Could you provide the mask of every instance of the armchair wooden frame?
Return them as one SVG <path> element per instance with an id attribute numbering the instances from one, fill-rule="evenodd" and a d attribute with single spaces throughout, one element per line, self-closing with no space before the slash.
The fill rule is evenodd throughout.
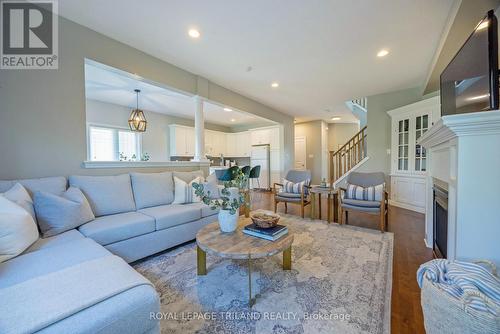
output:
<path id="1" fill-rule="evenodd" d="M 290 200 L 290 201 L 285 200 L 282 198 L 278 198 L 277 193 L 278 195 L 278 191 L 277 186 L 282 188 L 284 184 L 278 183 L 274 183 L 273 185 L 274 201 L 274 210 L 275 214 L 277 211 L 277 207 L 279 202 L 283 202 L 285 205 L 285 213 L 287 213 L 287 208 L 288 210 L 287 204 L 290 203 L 295 204 L 299 204 L 301 207 L 301 217 L 304 218 L 304 212 L 305 206 L 311 203 L 308 194 L 306 193 L 306 189 L 310 189 L 311 187 L 307 185 L 303 186 L 301 194 L 300 201 L 294 201 Z"/>
<path id="2" fill-rule="evenodd" d="M 382 233 L 387 230 L 388 220 L 388 193 L 384 187 L 382 198 L 380 202 L 380 213 L 379 211 L 380 219 L 379 228 Z M 375 213 L 372 213 L 360 210 L 353 209 L 351 208 L 347 209 L 342 206 L 343 202 L 344 194 L 347 190 L 346 188 L 340 186 L 339 191 L 339 208 L 340 216 L 339 223 L 340 225 L 344 224 L 348 224 L 348 211 L 357 211 L 372 215 Z M 344 219 L 344 212 L 345 214 L 345 222 Z"/>

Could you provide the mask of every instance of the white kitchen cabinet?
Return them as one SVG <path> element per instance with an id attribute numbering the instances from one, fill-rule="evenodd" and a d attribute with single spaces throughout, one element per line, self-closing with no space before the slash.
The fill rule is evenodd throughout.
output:
<path id="1" fill-rule="evenodd" d="M 417 143 L 418 139 L 425 133 L 440 116 L 440 108 L 439 97 L 434 97 L 429 99 L 421 101 L 389 111 L 388 112 L 391 118 L 391 204 L 420 212 L 425 212 L 426 197 L 427 161 L 426 150 Z"/>
<path id="2" fill-rule="evenodd" d="M 169 128 L 170 136 L 169 134 L 170 142 L 170 156 L 194 156 L 194 141 L 195 141 L 193 128 L 177 125 L 170 125 Z"/>
<path id="3" fill-rule="evenodd" d="M 253 145 L 257 145 L 270 144 L 271 140 L 271 129 L 267 128 L 262 128 L 264 129 L 255 129 L 251 131 L 251 144 Z"/>
<path id="4" fill-rule="evenodd" d="M 225 156 L 230 157 L 236 157 L 237 155 L 237 134 L 235 133 L 226 133 L 225 137 L 226 141 L 226 151 Z"/>
<path id="5" fill-rule="evenodd" d="M 217 131 L 205 130 L 205 151 L 206 155 L 213 157 L 217 157 L 221 155 L 221 154 L 225 154 L 226 150 L 225 144 L 226 142 L 225 137 L 225 133 Z"/>
<path id="6" fill-rule="evenodd" d="M 250 133 L 247 131 L 243 131 L 245 132 L 240 132 L 236 134 L 236 150 L 238 157 L 250 157 L 251 150 L 250 137 Z"/>

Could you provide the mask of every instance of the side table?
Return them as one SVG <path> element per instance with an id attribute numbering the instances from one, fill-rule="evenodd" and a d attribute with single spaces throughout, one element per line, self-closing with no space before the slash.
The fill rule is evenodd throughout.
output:
<path id="1" fill-rule="evenodd" d="M 311 211 L 310 219 L 316 219 L 316 217 L 321 220 L 321 199 L 322 195 L 327 195 L 327 220 L 330 224 L 332 220 L 332 206 L 333 208 L 333 221 L 336 222 L 338 221 L 338 189 L 334 188 L 326 187 L 314 186 L 309 190 L 311 197 Z M 316 204 L 316 196 L 318 199 L 318 207 Z"/>

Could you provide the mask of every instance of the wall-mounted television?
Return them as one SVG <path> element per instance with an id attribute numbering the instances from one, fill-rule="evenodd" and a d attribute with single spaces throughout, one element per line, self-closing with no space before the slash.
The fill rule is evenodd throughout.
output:
<path id="1" fill-rule="evenodd" d="M 441 116 L 499 109 L 498 46 L 498 36 L 497 19 L 492 9 L 476 27 L 465 43 L 442 73 L 440 77 L 441 111 Z"/>

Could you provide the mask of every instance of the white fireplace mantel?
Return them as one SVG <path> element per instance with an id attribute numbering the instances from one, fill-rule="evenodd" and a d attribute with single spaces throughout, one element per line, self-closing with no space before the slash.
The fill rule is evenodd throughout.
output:
<path id="1" fill-rule="evenodd" d="M 500 110 L 444 116 L 429 129 L 425 135 L 421 137 L 418 143 L 427 149 L 428 159 L 428 170 L 426 217 L 426 245 L 431 248 L 433 244 L 433 196 L 432 187 L 436 179 L 448 185 L 448 242 L 447 253 L 449 259 L 461 259 L 465 260 L 488 259 L 500 264 Z"/>

